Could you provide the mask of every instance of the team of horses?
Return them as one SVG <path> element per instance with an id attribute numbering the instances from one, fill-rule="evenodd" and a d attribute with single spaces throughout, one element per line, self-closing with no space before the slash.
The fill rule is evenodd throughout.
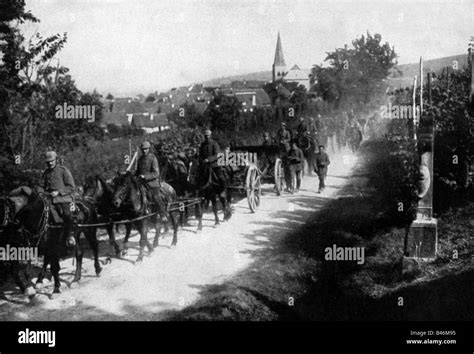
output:
<path id="1" fill-rule="evenodd" d="M 164 223 L 158 215 L 163 213 L 153 201 L 152 191 L 145 182 L 130 172 L 119 172 L 112 180 L 98 175 L 87 177 L 83 187 L 83 194 L 75 197 L 74 208 L 74 255 L 76 262 L 75 273 L 71 284 L 81 281 L 82 261 L 85 247 L 79 238 L 84 235 L 93 253 L 95 273 L 98 277 L 102 270 L 99 260 L 99 249 L 97 235 L 97 228 L 105 228 L 108 234 L 110 248 L 105 261 L 111 261 L 112 257 L 122 258 L 127 254 L 129 238 L 133 227 L 139 232 L 139 252 L 135 263 L 141 262 L 146 254 L 150 255 L 158 245 L 162 226 L 167 233 L 170 223 L 174 231 L 171 246 L 177 246 L 179 225 L 186 224 L 190 209 L 194 209 L 194 214 L 198 222 L 197 231 L 202 230 L 203 207 L 210 202 L 215 216 L 215 224 L 219 225 L 217 198 L 221 202 L 224 213 L 224 221 L 230 219 L 232 214 L 230 205 L 231 195 L 228 186 L 231 182 L 232 172 L 226 169 L 220 174 L 216 174 L 215 169 L 197 158 L 190 159 L 185 162 L 170 158 L 157 149 L 161 175 L 161 185 L 158 196 L 167 207 L 164 212 L 168 221 Z M 43 256 L 43 263 L 35 284 L 31 280 L 31 262 L 23 268 L 17 260 L 2 262 L 0 266 L 9 268 L 16 284 L 22 292 L 31 296 L 41 286 L 49 264 L 54 283 L 53 293 L 60 293 L 60 259 L 68 253 L 61 223 L 53 212 L 49 195 L 40 188 L 22 188 L 22 206 L 14 208 L 13 195 L 0 199 L 0 246 L 37 247 Z M 115 235 L 117 223 L 125 223 L 125 236 L 121 247 L 117 241 Z M 150 224 L 155 228 L 155 234 L 152 244 L 147 239 L 147 229 Z M 24 281 L 20 275 L 24 269 Z"/>

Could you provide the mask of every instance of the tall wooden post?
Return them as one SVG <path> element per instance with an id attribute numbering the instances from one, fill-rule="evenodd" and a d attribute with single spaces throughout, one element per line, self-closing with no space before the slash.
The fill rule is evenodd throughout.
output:
<path id="1" fill-rule="evenodd" d="M 432 76 L 430 70 L 428 73 L 427 79 L 428 91 L 428 96 L 429 104 L 431 107 L 432 103 L 431 86 L 432 82 Z"/>
<path id="2" fill-rule="evenodd" d="M 474 99 L 474 60 L 473 50 L 474 46 L 471 46 L 471 49 L 469 54 L 470 58 L 471 74 L 471 86 L 470 97 L 470 101 L 471 103 Z"/>
<path id="3" fill-rule="evenodd" d="M 413 128 L 412 126 L 413 132 L 413 137 L 416 143 L 417 139 L 417 133 L 418 119 L 416 107 L 416 96 L 417 80 L 417 76 L 415 76 L 413 80 L 413 89 L 412 100 Z"/>
<path id="4" fill-rule="evenodd" d="M 421 156 L 420 171 L 423 179 L 420 184 L 418 195 L 420 199 L 418 203 L 416 220 L 413 221 L 408 235 L 407 246 L 408 256 L 424 260 L 433 260 L 436 256 L 438 248 L 437 225 L 437 220 L 433 218 L 433 179 L 434 175 L 433 171 L 434 141 L 434 117 L 430 117 L 433 119 L 424 119 L 423 123 L 420 127 L 418 147 L 418 151 Z M 419 117 L 417 117 L 417 123 L 421 122 L 423 98 L 422 94 L 423 90 L 423 61 L 420 57 L 420 104 Z M 431 80 L 428 76 L 428 89 L 431 90 Z M 413 100 L 415 108 L 416 89 L 414 90 Z M 416 77 L 415 79 L 415 86 L 416 88 Z"/>
<path id="5" fill-rule="evenodd" d="M 423 60 L 421 56 L 420 58 L 419 72 L 420 82 L 420 113 L 419 111 L 420 117 L 419 117 L 420 119 L 423 111 Z"/>

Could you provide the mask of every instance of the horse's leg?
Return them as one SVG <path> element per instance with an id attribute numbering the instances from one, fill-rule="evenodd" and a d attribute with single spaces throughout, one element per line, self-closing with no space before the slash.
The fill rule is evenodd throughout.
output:
<path id="1" fill-rule="evenodd" d="M 178 224 L 175 212 L 170 212 L 170 216 L 173 227 L 173 238 L 171 246 L 176 246 L 177 244 L 177 240 Z"/>
<path id="2" fill-rule="evenodd" d="M 184 226 L 184 213 L 183 211 L 179 211 L 179 217 L 180 221 L 179 226 L 181 226 L 182 229 Z"/>
<path id="3" fill-rule="evenodd" d="M 46 273 L 48 264 L 50 264 L 50 257 L 46 248 L 44 255 L 43 264 L 37 279 L 35 287 L 38 288 L 40 287 L 43 281 L 45 274 Z"/>
<path id="4" fill-rule="evenodd" d="M 213 193 L 210 198 L 212 205 L 212 209 L 214 213 L 215 219 L 215 225 L 219 225 L 220 223 L 218 216 L 218 210 L 216 197 L 214 193 Z"/>
<path id="5" fill-rule="evenodd" d="M 202 204 L 201 202 L 197 202 L 195 206 L 195 211 L 196 217 L 198 220 L 198 226 L 197 230 L 200 231 L 202 230 L 202 216 L 203 218 Z"/>
<path id="6" fill-rule="evenodd" d="M 107 232 L 109 237 L 109 245 L 113 247 L 114 248 L 116 257 L 120 258 L 121 254 L 121 251 L 119 246 L 115 238 L 115 236 L 113 224 L 108 224 L 106 227 Z M 110 249 L 109 251 L 108 259 L 110 262 Z"/>
<path id="7" fill-rule="evenodd" d="M 230 219 L 232 215 L 232 188 L 231 190 L 230 188 L 226 190 L 226 196 L 228 211 L 228 219 Z"/>
<path id="8" fill-rule="evenodd" d="M 83 251 L 80 241 L 80 238 L 81 230 L 77 231 L 75 229 L 74 233 L 74 237 L 76 241 L 74 246 L 75 252 L 76 264 L 76 268 L 75 275 L 72 281 L 72 283 L 80 281 L 82 272 Z"/>
<path id="9" fill-rule="evenodd" d="M 184 224 L 185 226 L 189 226 L 190 225 L 189 222 L 189 207 L 185 207 L 184 214 Z"/>
<path id="10" fill-rule="evenodd" d="M 60 280 L 59 275 L 60 267 L 59 258 L 59 254 L 54 254 L 52 257 L 51 266 L 51 270 L 53 275 L 54 283 L 54 287 L 53 294 L 56 293 L 60 293 Z"/>
<path id="11" fill-rule="evenodd" d="M 25 293 L 26 287 L 22 280 L 21 281 L 20 272 L 20 263 L 17 261 L 11 261 L 11 264 L 12 276 L 16 285 L 17 285 L 22 293 Z"/>
<path id="12" fill-rule="evenodd" d="M 126 229 L 126 234 L 123 243 L 123 249 L 126 250 L 128 249 L 128 242 L 131 232 L 132 227 L 131 223 L 127 223 L 126 225 L 125 223 Z"/>
<path id="13" fill-rule="evenodd" d="M 230 203 L 228 203 L 228 195 L 225 195 L 225 192 L 224 192 L 219 195 L 219 198 L 223 207 L 224 216 L 223 220 L 225 221 L 229 220 L 231 216 L 230 207 Z"/>
<path id="14" fill-rule="evenodd" d="M 99 257 L 99 247 L 97 239 L 96 234 L 97 229 L 94 227 L 87 230 L 86 229 L 85 235 L 88 241 L 93 252 L 94 260 L 94 265 L 95 271 L 97 276 L 99 276 L 102 270 L 102 267 L 100 266 Z"/>
<path id="15" fill-rule="evenodd" d="M 156 214 L 153 218 L 153 220 L 155 228 L 155 235 L 153 243 L 153 248 L 154 248 L 158 247 L 160 234 L 160 230 L 161 226 L 158 220 L 159 220 L 159 218 Z"/>
<path id="16" fill-rule="evenodd" d="M 60 277 L 59 279 L 60 263 L 59 261 L 60 257 L 60 239 L 61 241 L 60 233 L 52 232 L 51 235 L 49 244 L 50 246 L 46 249 L 49 254 L 50 263 L 51 271 L 54 281 L 54 287 L 53 294 L 57 294 L 61 292 L 60 289 Z"/>
<path id="17" fill-rule="evenodd" d="M 135 224 L 140 234 L 140 238 L 139 245 L 140 246 L 138 258 L 137 258 L 136 262 L 141 262 L 143 259 L 144 252 L 146 246 L 149 250 L 149 254 L 153 253 L 153 248 L 149 242 L 148 242 L 145 222 L 142 220 L 138 220 Z"/>

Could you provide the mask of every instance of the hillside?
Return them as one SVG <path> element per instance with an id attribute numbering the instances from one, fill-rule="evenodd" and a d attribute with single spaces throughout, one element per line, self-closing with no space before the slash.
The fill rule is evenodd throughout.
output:
<path id="1" fill-rule="evenodd" d="M 238 75 L 218 78 L 209 80 L 203 82 L 204 86 L 217 86 L 229 84 L 233 81 L 272 81 L 272 71 L 262 71 L 260 72 L 256 72 L 242 75 Z"/>
<path id="2" fill-rule="evenodd" d="M 458 62 L 458 68 L 461 69 L 467 67 L 467 54 L 461 54 L 452 56 L 440 58 L 429 60 L 424 60 L 424 73 L 427 73 L 428 71 L 435 72 L 439 72 L 444 68 L 448 66 L 452 68 L 454 60 Z M 393 77 L 408 77 L 412 78 L 416 75 L 419 75 L 418 71 L 419 69 L 419 63 L 414 63 L 410 64 L 399 65 L 394 68 L 398 71 L 401 72 L 401 76 L 399 73 L 394 73 Z"/>
<path id="3" fill-rule="evenodd" d="M 272 75 L 271 71 L 262 71 L 247 74 L 223 77 L 208 80 L 203 82 L 204 86 L 217 86 L 229 84 L 233 81 L 272 81 Z M 395 86 L 407 84 L 410 85 L 414 76 L 418 75 L 419 63 L 413 63 L 409 64 L 397 65 L 393 70 L 389 78 L 393 82 Z M 467 54 L 460 54 L 457 55 L 424 61 L 424 72 L 432 71 L 437 72 L 448 66 L 452 67 L 453 61 L 457 61 L 459 69 L 465 68 L 467 65 Z"/>

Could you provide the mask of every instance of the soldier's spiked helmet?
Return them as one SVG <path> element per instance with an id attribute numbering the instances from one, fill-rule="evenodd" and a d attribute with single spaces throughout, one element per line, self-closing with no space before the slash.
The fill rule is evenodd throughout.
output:
<path id="1" fill-rule="evenodd" d="M 151 146 L 150 142 L 146 141 L 144 141 L 140 146 L 141 149 L 150 149 L 151 147 Z"/>
<path id="2" fill-rule="evenodd" d="M 56 160 L 57 156 L 56 152 L 54 151 L 49 151 L 45 153 L 45 160 L 43 161 L 48 162 Z"/>

